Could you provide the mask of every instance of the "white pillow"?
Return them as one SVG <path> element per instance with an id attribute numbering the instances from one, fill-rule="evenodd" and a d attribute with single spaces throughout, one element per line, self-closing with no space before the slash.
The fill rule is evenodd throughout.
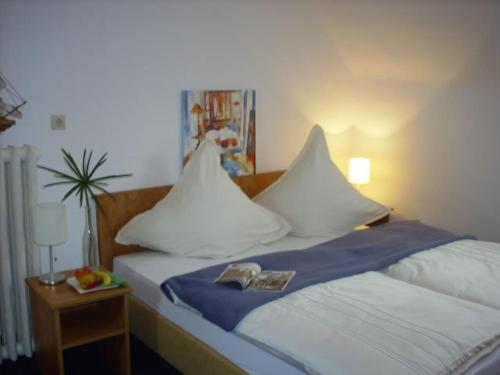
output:
<path id="1" fill-rule="evenodd" d="M 208 257 L 213 258 L 230 256 L 246 250 L 259 243 L 269 243 L 285 236 L 291 228 L 282 218 L 250 200 L 230 178 L 227 173 L 220 165 L 220 159 L 215 142 L 206 140 L 201 144 L 185 168 L 182 176 L 166 197 L 157 203 L 152 209 L 138 215 L 128 222 L 119 232 L 115 240 L 122 245 L 136 244 L 148 248 L 167 252 L 174 255 Z"/>
<path id="2" fill-rule="evenodd" d="M 322 128 L 317 125 L 312 129 L 302 150 L 286 172 L 273 184 L 254 198 L 254 201 L 282 216 L 292 227 L 291 234 L 302 237 L 315 236 L 340 236 L 353 230 L 356 226 L 368 223 L 384 216 L 388 213 L 388 209 L 382 205 L 362 196 L 346 179 L 330 158 L 328 148 Z"/>

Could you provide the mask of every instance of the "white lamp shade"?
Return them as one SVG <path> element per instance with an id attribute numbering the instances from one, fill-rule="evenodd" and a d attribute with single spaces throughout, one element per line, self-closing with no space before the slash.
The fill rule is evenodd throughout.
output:
<path id="1" fill-rule="evenodd" d="M 39 245 L 43 246 L 56 245 L 61 244 L 67 241 L 67 230 L 66 209 L 64 203 L 43 203 L 35 206 L 33 210 L 33 216 L 34 242 Z"/>
<path id="2" fill-rule="evenodd" d="M 350 158 L 349 163 L 349 174 L 348 179 L 350 183 L 355 184 L 365 184 L 369 183 L 370 179 L 370 159 L 366 158 L 358 157 Z"/>

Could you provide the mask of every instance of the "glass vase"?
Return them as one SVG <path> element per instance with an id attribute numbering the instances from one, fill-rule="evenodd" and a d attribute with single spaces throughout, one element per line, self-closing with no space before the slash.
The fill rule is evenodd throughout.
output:
<path id="1" fill-rule="evenodd" d="M 97 269 L 99 266 L 99 253 L 97 241 L 97 238 L 93 224 L 92 215 L 92 209 L 88 204 L 85 208 L 85 223 L 82 241 L 83 255 L 83 260 L 84 266 Z"/>

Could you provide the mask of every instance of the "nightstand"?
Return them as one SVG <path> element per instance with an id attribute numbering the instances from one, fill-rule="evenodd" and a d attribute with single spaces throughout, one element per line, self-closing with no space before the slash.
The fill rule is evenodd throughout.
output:
<path id="1" fill-rule="evenodd" d="M 37 276 L 26 279 L 29 289 L 35 341 L 35 352 L 38 365 L 43 375 L 64 375 L 64 353 L 68 349 L 91 343 L 96 346 L 96 350 L 109 367 L 116 369 L 116 374 L 130 375 L 130 352 L 127 296 L 131 290 L 130 285 L 81 295 L 65 282 L 55 286 L 41 285 Z M 72 276 L 75 271 L 68 271 L 66 276 Z"/>

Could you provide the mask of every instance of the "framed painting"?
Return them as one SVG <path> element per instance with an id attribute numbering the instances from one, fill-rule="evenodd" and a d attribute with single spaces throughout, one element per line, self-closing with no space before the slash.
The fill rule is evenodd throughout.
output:
<path id="1" fill-rule="evenodd" d="M 221 158 L 221 165 L 232 176 L 247 175 L 255 173 L 256 105 L 256 95 L 255 90 L 197 90 L 195 91 L 182 91 L 182 142 L 183 166 L 188 162 L 192 154 L 204 139 L 211 139 L 217 144 Z"/>

